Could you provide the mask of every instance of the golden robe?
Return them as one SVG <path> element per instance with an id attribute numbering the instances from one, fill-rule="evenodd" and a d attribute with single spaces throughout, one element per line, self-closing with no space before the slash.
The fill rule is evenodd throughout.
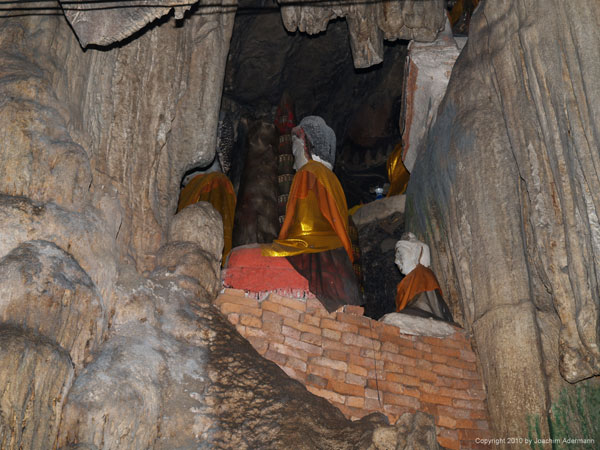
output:
<path id="1" fill-rule="evenodd" d="M 293 180 L 286 208 L 286 215 L 278 239 L 271 244 L 263 246 L 262 252 L 263 256 L 285 257 L 305 253 L 316 253 L 343 247 L 346 251 L 351 261 L 353 261 L 352 245 L 348 233 L 348 211 L 344 192 L 337 178 L 332 171 L 319 162 L 311 160 L 298 171 Z"/>
<path id="2" fill-rule="evenodd" d="M 396 195 L 403 194 L 406 190 L 410 175 L 402 160 L 402 153 L 403 149 L 401 144 L 398 144 L 392 153 L 388 158 L 387 163 L 387 171 L 390 187 L 386 197 L 390 197 Z"/>
<path id="3" fill-rule="evenodd" d="M 420 264 L 418 264 L 408 275 L 404 277 L 397 287 L 396 302 L 396 312 L 403 310 L 419 293 L 430 291 L 437 290 L 442 297 L 442 291 L 435 275 L 430 269 Z"/>
<path id="4" fill-rule="evenodd" d="M 224 243 L 222 262 L 224 264 L 227 256 L 231 250 L 232 246 L 232 234 L 236 201 L 235 192 L 232 184 L 228 178 L 221 172 L 211 172 L 213 173 L 201 174 L 193 178 L 185 187 L 181 192 L 177 212 L 190 205 L 202 201 L 209 202 L 221 215 L 223 223 Z"/>

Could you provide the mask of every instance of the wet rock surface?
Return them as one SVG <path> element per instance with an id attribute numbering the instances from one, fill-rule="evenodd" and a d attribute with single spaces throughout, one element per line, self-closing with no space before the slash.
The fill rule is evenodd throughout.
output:
<path id="1" fill-rule="evenodd" d="M 598 52 L 600 8 L 596 1 L 582 1 L 573 9 L 558 1 L 542 5 L 513 0 L 500 6 L 482 2 L 470 21 L 469 40 L 454 68 L 446 96 L 416 164 L 407 193 L 407 220 L 411 229 L 424 235 L 432 248 L 433 265 L 451 304 L 461 305 L 465 325 L 474 331 L 488 392 L 490 412 L 498 433 L 528 433 L 527 416 L 540 417 L 539 436 L 549 436 L 546 419 L 550 406 L 557 402 L 559 390 L 573 391 L 575 382 L 600 374 L 598 322 L 598 282 L 596 274 L 598 248 L 598 192 L 597 159 L 600 56 Z M 509 344 L 522 358 L 508 352 Z"/>

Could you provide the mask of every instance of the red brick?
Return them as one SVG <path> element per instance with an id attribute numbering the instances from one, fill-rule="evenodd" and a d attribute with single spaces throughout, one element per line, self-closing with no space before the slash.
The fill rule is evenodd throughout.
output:
<path id="1" fill-rule="evenodd" d="M 463 370 L 463 378 L 465 379 L 481 381 L 481 378 L 477 372 L 467 370 Z"/>
<path id="2" fill-rule="evenodd" d="M 231 296 L 246 297 L 246 291 L 242 289 L 226 288 L 225 287 L 224 292 L 221 296 Z"/>
<path id="3" fill-rule="evenodd" d="M 476 410 L 486 410 L 485 404 L 483 401 L 477 400 L 470 400 L 454 399 L 453 402 L 453 406 L 459 408 L 471 409 Z"/>
<path id="4" fill-rule="evenodd" d="M 341 342 L 348 345 L 356 346 L 371 349 L 375 351 L 379 350 L 381 344 L 380 342 L 366 337 L 351 333 L 343 332 Z"/>
<path id="5" fill-rule="evenodd" d="M 315 326 L 320 328 L 320 324 L 321 318 L 308 313 L 304 313 L 300 315 L 300 322 L 305 323 L 309 325 Z"/>
<path id="6" fill-rule="evenodd" d="M 354 333 L 358 333 L 358 326 L 350 323 L 340 322 L 327 318 L 321 318 L 321 328 L 325 328 L 337 331 Z"/>
<path id="7" fill-rule="evenodd" d="M 287 356 L 279 353 L 274 350 L 270 349 L 265 353 L 264 357 L 271 361 L 272 361 L 279 365 L 284 365 L 287 360 Z"/>
<path id="8" fill-rule="evenodd" d="M 440 387 L 440 394 L 451 397 L 456 399 L 471 400 L 478 400 L 471 393 L 469 390 L 454 389 L 446 387 Z"/>
<path id="9" fill-rule="evenodd" d="M 379 401 L 379 400 L 383 401 L 383 393 L 382 393 L 378 391 L 379 390 L 368 388 L 369 387 L 365 388 L 365 398 L 375 399 Z"/>
<path id="10" fill-rule="evenodd" d="M 246 314 L 251 315 L 258 317 L 261 317 L 262 313 L 261 309 L 239 304 L 229 303 L 221 305 L 220 309 L 222 313 L 226 315 L 233 313 L 242 315 Z"/>
<path id="11" fill-rule="evenodd" d="M 268 340 L 271 342 L 276 342 L 280 343 L 284 341 L 282 336 L 273 336 L 263 330 L 250 327 L 246 327 L 244 334 L 246 338 L 249 338 L 250 336 L 263 338 Z"/>
<path id="12" fill-rule="evenodd" d="M 384 361 L 384 363 L 385 371 L 391 373 L 404 373 L 404 368 L 408 366 L 406 366 L 394 363 L 388 361 Z"/>
<path id="13" fill-rule="evenodd" d="M 326 357 L 335 360 L 347 362 L 348 358 L 348 353 L 336 350 L 325 350 L 323 354 Z M 365 373 L 366 375 L 366 371 L 365 369 Z"/>
<path id="14" fill-rule="evenodd" d="M 369 329 L 371 320 L 367 317 L 360 315 L 338 312 L 336 316 L 337 321 L 355 325 L 359 327 Z"/>
<path id="15" fill-rule="evenodd" d="M 315 314 L 319 316 L 323 316 L 328 314 L 326 310 L 319 300 L 315 298 L 307 298 L 306 301 L 306 311 L 309 313 Z"/>
<path id="16" fill-rule="evenodd" d="M 385 379 L 386 373 L 382 368 L 378 368 L 377 370 L 374 369 L 368 370 L 367 377 L 369 379 L 377 381 L 384 381 Z"/>
<path id="17" fill-rule="evenodd" d="M 337 370 L 347 372 L 347 363 L 342 361 L 337 360 L 333 360 L 325 357 L 312 357 L 308 360 L 311 365 L 315 365 L 323 367 L 328 367 Z"/>
<path id="18" fill-rule="evenodd" d="M 446 364 L 446 362 L 449 358 L 448 356 L 436 353 L 425 353 L 424 356 L 426 360 L 436 363 Z"/>
<path id="19" fill-rule="evenodd" d="M 448 356 L 454 358 L 459 358 L 460 356 L 460 350 L 452 348 L 438 347 L 434 347 L 434 349 L 432 352 L 446 356 Z"/>
<path id="20" fill-rule="evenodd" d="M 329 339 L 333 340 L 338 341 L 341 339 L 341 332 L 324 328 L 321 331 L 322 336 Z"/>
<path id="21" fill-rule="evenodd" d="M 356 366 L 362 367 L 366 369 L 374 369 L 375 367 L 375 360 L 371 358 L 367 358 L 357 355 L 353 354 L 349 354 L 349 358 L 348 360 L 349 364 Z"/>
<path id="22" fill-rule="evenodd" d="M 403 406 L 391 404 L 384 404 L 384 410 L 386 414 L 390 417 L 390 423 L 394 424 L 401 415 L 407 412 L 411 412 L 414 408 Z M 393 419 L 388 415 L 393 413 L 394 417 Z"/>
<path id="23" fill-rule="evenodd" d="M 374 360 L 381 361 L 382 361 L 382 353 L 366 347 L 350 347 L 348 348 L 359 349 L 359 355 L 366 358 L 370 358 Z"/>
<path id="24" fill-rule="evenodd" d="M 488 415 L 487 410 L 470 410 L 468 416 L 472 419 L 476 419 L 489 420 L 489 416 Z"/>
<path id="25" fill-rule="evenodd" d="M 321 328 L 288 318 L 284 318 L 283 324 L 290 327 L 295 329 L 301 332 L 307 332 L 315 334 L 320 336 L 321 332 Z"/>
<path id="26" fill-rule="evenodd" d="M 439 391 L 439 387 L 436 386 L 428 383 L 421 383 L 420 386 L 421 391 L 426 393 L 433 394 L 437 394 Z"/>
<path id="27" fill-rule="evenodd" d="M 435 404 L 448 406 L 452 406 L 452 398 L 446 397 L 439 395 L 436 394 L 422 393 L 421 397 L 421 401 Z"/>
<path id="28" fill-rule="evenodd" d="M 415 348 L 415 341 L 411 339 L 410 340 L 411 336 L 405 335 L 394 336 L 386 334 L 380 334 L 380 340 L 382 341 L 391 342 L 401 347 L 408 348 Z"/>
<path id="29" fill-rule="evenodd" d="M 323 350 L 320 346 L 316 346 L 308 343 L 299 341 L 295 339 L 289 337 L 285 337 L 284 343 L 294 348 L 300 349 L 305 351 L 311 355 L 322 355 Z"/>
<path id="30" fill-rule="evenodd" d="M 448 358 L 447 364 L 451 366 L 472 371 L 476 371 L 477 369 L 475 363 L 468 362 L 464 361 L 454 358 Z"/>
<path id="31" fill-rule="evenodd" d="M 328 384 L 328 388 L 340 394 L 344 394 L 348 395 L 364 397 L 364 387 L 330 379 Z"/>
<path id="32" fill-rule="evenodd" d="M 285 317 L 291 318 L 295 320 L 298 320 L 300 316 L 300 312 L 269 300 L 264 300 L 261 304 L 262 309 L 266 311 L 270 311 Z"/>
<path id="33" fill-rule="evenodd" d="M 283 325 L 281 329 L 281 334 L 285 336 L 288 336 L 295 339 L 299 340 L 301 335 L 301 333 L 299 330 Z"/>
<path id="34" fill-rule="evenodd" d="M 450 429 L 443 427 L 439 426 L 441 427 L 437 427 L 436 433 L 438 437 L 443 437 L 458 440 L 459 436 L 458 431 L 454 429 Z"/>
<path id="35" fill-rule="evenodd" d="M 309 363 L 307 369 L 307 374 L 315 374 L 324 378 L 328 380 L 332 380 L 332 379 L 340 381 L 345 381 L 345 372 L 344 372 L 321 366 L 316 366 Z"/>
<path id="36" fill-rule="evenodd" d="M 487 420 L 476 420 L 475 423 L 475 425 L 478 429 L 483 430 L 489 430 L 489 424 Z"/>
<path id="37" fill-rule="evenodd" d="M 323 389 L 312 386 L 307 386 L 307 390 L 314 394 L 318 396 L 326 399 L 332 402 L 336 402 L 342 404 L 345 402 L 346 397 L 344 396 L 326 389 Z"/>
<path id="38" fill-rule="evenodd" d="M 259 306 L 257 300 L 253 298 L 242 296 L 238 296 L 220 295 L 213 303 L 218 306 L 226 304 L 235 304 L 247 306 L 253 308 L 258 308 Z"/>
<path id="39" fill-rule="evenodd" d="M 456 428 L 477 430 L 479 429 L 474 421 L 467 419 L 458 419 Z"/>
<path id="40" fill-rule="evenodd" d="M 293 357 L 294 356 L 289 356 L 286 365 L 304 373 L 307 371 L 307 364 L 304 360 Z"/>
<path id="41" fill-rule="evenodd" d="M 371 398 L 365 398 L 364 400 L 365 404 L 364 405 L 365 409 L 369 410 L 370 411 L 379 411 L 383 410 L 383 403 L 382 399 L 381 402 L 376 397 L 375 399 Z"/>
<path id="42" fill-rule="evenodd" d="M 272 293 L 269 297 L 269 301 L 280 304 L 284 306 L 292 309 L 297 311 L 306 312 L 306 301 L 280 296 Z"/>
<path id="43" fill-rule="evenodd" d="M 399 336 L 400 334 L 400 330 L 398 327 L 391 325 L 379 322 L 381 326 L 380 333 L 382 334 L 386 334 L 392 336 Z"/>
<path id="44" fill-rule="evenodd" d="M 246 337 L 246 327 L 240 324 L 238 324 L 236 325 L 236 329 L 242 336 Z"/>
<path id="45" fill-rule="evenodd" d="M 401 347 L 397 353 L 400 355 L 419 360 L 421 359 L 425 360 L 425 356 L 427 354 L 419 350 L 412 348 L 407 348 Z"/>
<path id="46" fill-rule="evenodd" d="M 460 359 L 461 359 L 468 362 L 476 362 L 477 360 L 476 356 L 474 352 L 470 350 L 460 350 Z"/>
<path id="47" fill-rule="evenodd" d="M 460 450 L 461 448 L 460 442 L 458 440 L 449 438 L 442 437 L 438 437 L 437 440 L 439 444 L 447 449 L 452 450 Z"/>
<path id="48" fill-rule="evenodd" d="M 365 405 L 365 401 L 364 397 L 360 397 L 348 396 L 346 400 L 346 405 L 350 407 L 359 408 L 363 409 Z"/>
<path id="49" fill-rule="evenodd" d="M 318 335 L 312 334 L 314 333 L 303 332 L 302 334 L 301 332 L 300 340 L 312 344 L 319 346 L 321 346 L 322 342 L 322 338 L 320 334 Z"/>
<path id="50" fill-rule="evenodd" d="M 281 354 L 288 356 L 292 356 L 293 357 L 304 361 L 308 361 L 308 354 L 304 351 L 300 349 L 296 349 L 288 346 L 284 344 L 274 343 L 270 343 L 270 349 L 274 350 Z"/>
<path id="51" fill-rule="evenodd" d="M 348 353 L 350 349 L 345 345 L 340 342 L 334 340 L 323 338 L 321 343 L 321 347 L 325 350 L 332 350 L 344 352 Z"/>
<path id="52" fill-rule="evenodd" d="M 359 385 L 364 387 L 366 384 L 367 379 L 364 377 L 354 374 L 350 373 L 346 373 L 345 381 L 350 384 L 354 384 Z"/>
<path id="53" fill-rule="evenodd" d="M 344 312 L 350 314 L 358 315 L 359 316 L 363 316 L 364 314 L 364 308 L 360 306 L 352 305 L 345 305 L 343 309 Z"/>
<path id="54" fill-rule="evenodd" d="M 327 386 L 328 380 L 315 374 L 308 374 L 307 379 L 307 384 L 315 386 L 320 388 L 324 388 Z"/>
<path id="55" fill-rule="evenodd" d="M 423 351 L 421 352 L 431 353 L 432 351 L 432 346 L 423 342 L 419 341 L 417 341 L 414 343 L 414 347 L 418 350 Z"/>
<path id="56" fill-rule="evenodd" d="M 306 374 L 291 367 L 286 366 L 282 366 L 281 368 L 286 374 L 292 378 L 301 382 L 306 385 Z"/>
<path id="57" fill-rule="evenodd" d="M 379 333 L 374 329 L 364 328 L 360 328 L 359 331 L 359 335 L 362 336 L 369 338 L 378 340 L 379 342 Z"/>
<path id="58" fill-rule="evenodd" d="M 421 381 L 417 377 L 401 374 L 391 372 L 386 374 L 386 378 L 385 376 L 386 381 L 398 383 L 402 385 L 409 386 L 417 386 L 417 387 L 421 385 Z"/>
<path id="59" fill-rule="evenodd" d="M 384 392 L 384 402 L 386 405 L 389 404 L 411 408 L 415 409 L 415 410 L 419 409 L 421 403 L 415 398 L 410 396 L 395 394 L 387 392 Z"/>
<path id="60" fill-rule="evenodd" d="M 381 347 L 381 351 L 389 352 L 394 353 L 398 353 L 399 349 L 399 346 L 396 344 L 389 342 L 383 342 Z"/>
<path id="61" fill-rule="evenodd" d="M 436 418 L 436 425 L 442 427 L 450 428 L 451 429 L 455 429 L 457 423 L 456 419 L 446 416 L 441 415 Z"/>
<path id="62" fill-rule="evenodd" d="M 263 313 L 262 317 L 263 323 L 269 323 L 282 324 L 283 322 L 283 317 L 271 311 L 263 311 Z"/>
<path id="63" fill-rule="evenodd" d="M 465 331 L 459 329 L 452 335 L 448 338 L 464 344 L 469 344 L 469 339 L 467 336 Z"/>
<path id="64" fill-rule="evenodd" d="M 280 323 L 269 321 L 265 321 L 263 315 L 263 324 L 262 329 L 269 334 L 274 337 L 277 336 L 281 336 L 282 325 Z"/>
<path id="65" fill-rule="evenodd" d="M 456 389 L 468 389 L 471 385 L 470 381 L 460 379 L 438 376 L 437 380 L 436 385 L 441 386 L 450 387 Z"/>
<path id="66" fill-rule="evenodd" d="M 424 359 L 418 359 L 416 365 L 416 367 L 423 370 L 427 370 L 431 371 L 433 367 L 433 364 L 430 362 Z"/>
<path id="67" fill-rule="evenodd" d="M 348 364 L 348 372 L 354 374 L 365 377 L 369 374 L 366 368 L 353 364 Z"/>
<path id="68" fill-rule="evenodd" d="M 416 360 L 405 356 L 392 353 L 388 352 L 382 352 L 381 359 L 392 362 L 398 364 L 402 366 L 407 366 L 416 367 Z"/>
<path id="69" fill-rule="evenodd" d="M 482 430 L 462 429 L 458 430 L 460 440 L 470 441 L 474 441 L 477 439 L 482 439 L 489 438 L 491 433 L 488 431 Z"/>
<path id="70" fill-rule="evenodd" d="M 462 378 L 463 374 L 463 370 L 458 368 L 447 366 L 440 364 L 433 364 L 432 371 L 438 374 L 451 377 L 458 378 Z"/>
<path id="71" fill-rule="evenodd" d="M 409 375 L 415 376 L 421 379 L 432 383 L 436 383 L 437 375 L 433 372 L 427 371 L 413 367 L 407 366 L 403 368 L 405 373 Z"/>
<path id="72" fill-rule="evenodd" d="M 470 419 L 470 414 L 469 410 L 448 406 L 442 406 L 438 406 L 438 411 L 440 415 L 444 415 L 458 419 Z"/>
<path id="73" fill-rule="evenodd" d="M 259 354 L 264 355 L 264 354 L 267 350 L 269 345 L 269 341 L 267 339 L 258 337 L 249 336 L 247 339 L 256 350 Z"/>
<path id="74" fill-rule="evenodd" d="M 446 338 L 442 339 L 443 338 L 436 338 L 428 336 L 423 336 L 422 339 L 424 343 L 429 344 L 436 347 L 440 347 L 451 348 L 459 350 L 464 348 L 465 344 L 462 342 L 458 342 L 454 340 Z"/>
<path id="75" fill-rule="evenodd" d="M 240 317 L 240 324 L 256 328 L 262 328 L 262 321 L 260 318 L 253 316 L 248 315 L 244 315 Z"/>

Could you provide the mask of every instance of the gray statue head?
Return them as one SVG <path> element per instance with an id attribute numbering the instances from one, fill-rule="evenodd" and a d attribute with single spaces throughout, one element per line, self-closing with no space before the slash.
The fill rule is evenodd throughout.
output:
<path id="1" fill-rule="evenodd" d="M 336 138 L 335 133 L 325 122 L 320 116 L 307 116 L 301 120 L 298 126 L 292 130 L 293 145 L 294 156 L 299 160 L 294 164 L 297 169 L 306 163 L 306 160 L 303 161 L 302 146 L 302 135 L 306 138 L 309 153 L 314 160 L 321 162 L 332 169 L 335 162 L 336 150 Z"/>

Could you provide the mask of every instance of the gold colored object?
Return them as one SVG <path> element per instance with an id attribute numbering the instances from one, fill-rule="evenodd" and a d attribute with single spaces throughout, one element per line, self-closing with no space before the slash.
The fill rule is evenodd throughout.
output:
<path id="1" fill-rule="evenodd" d="M 397 144 L 387 161 L 387 172 L 390 183 L 390 187 L 386 197 L 390 197 L 396 195 L 403 194 L 406 190 L 410 175 L 402 160 L 402 154 L 403 148 L 401 144 Z"/>
<path id="2" fill-rule="evenodd" d="M 216 172 L 205 174 L 201 174 L 193 178 L 185 187 L 181 192 L 177 212 L 190 205 L 202 201 L 209 202 L 221 215 L 223 223 L 224 243 L 222 263 L 224 263 L 232 247 L 232 234 L 236 202 L 235 192 L 231 182 L 223 173 Z"/>
<path id="3" fill-rule="evenodd" d="M 294 178 L 291 188 L 287 205 L 286 216 L 278 239 L 262 248 L 262 255 L 267 256 L 281 257 L 295 255 L 303 253 L 315 253 L 344 247 L 351 261 L 353 261 L 352 248 L 348 234 L 348 212 L 345 196 L 337 177 L 321 163 L 311 160 L 299 170 Z"/>

